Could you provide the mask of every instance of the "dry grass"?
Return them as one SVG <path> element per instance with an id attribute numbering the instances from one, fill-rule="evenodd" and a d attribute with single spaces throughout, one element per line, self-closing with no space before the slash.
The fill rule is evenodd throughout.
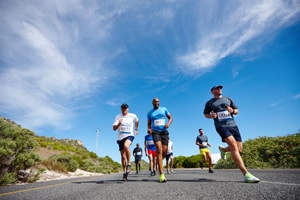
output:
<path id="1" fill-rule="evenodd" d="M 58 155 L 61 154 L 61 151 L 59 151 L 47 148 L 46 148 L 41 147 L 37 149 L 37 154 L 39 155 L 41 160 L 46 160 L 50 157 L 54 155 Z"/>
<path id="2" fill-rule="evenodd" d="M 50 170 L 56 171 L 59 172 L 68 173 L 68 171 L 64 165 L 62 163 L 56 162 L 49 160 L 43 160 L 39 163 L 43 166 Z"/>

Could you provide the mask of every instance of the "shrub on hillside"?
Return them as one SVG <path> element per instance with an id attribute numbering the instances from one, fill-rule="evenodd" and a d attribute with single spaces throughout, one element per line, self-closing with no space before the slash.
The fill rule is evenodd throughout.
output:
<path id="1" fill-rule="evenodd" d="M 25 170 L 35 165 L 38 160 L 39 162 L 39 157 L 34 151 L 36 147 L 35 135 L 32 131 L 25 129 L 6 120 L 0 117 L 0 183 L 8 182 L 13 183 L 18 179 L 17 175 L 20 170 Z M 12 179 L 9 181 L 6 179 Z"/>
<path id="2" fill-rule="evenodd" d="M 257 169 L 258 168 L 264 169 L 269 168 L 300 168 L 300 133 L 299 133 L 278 137 L 261 137 L 244 142 L 243 147 L 243 152 L 242 156 L 245 164 L 247 168 Z M 236 168 L 236 167 L 229 153 L 226 160 L 219 160 L 215 168 Z"/>
<path id="3" fill-rule="evenodd" d="M 68 173 L 68 171 L 66 167 L 66 166 L 61 163 L 57 162 L 53 160 L 42 160 L 40 163 L 40 165 L 44 166 L 46 169 L 55 171 L 59 172 Z"/>
<path id="4" fill-rule="evenodd" d="M 60 155 L 55 155 L 50 157 L 49 160 L 62 164 L 66 169 L 67 171 L 74 172 L 78 169 L 79 165 L 76 160 L 73 159 L 71 155 L 67 154 L 64 154 Z"/>

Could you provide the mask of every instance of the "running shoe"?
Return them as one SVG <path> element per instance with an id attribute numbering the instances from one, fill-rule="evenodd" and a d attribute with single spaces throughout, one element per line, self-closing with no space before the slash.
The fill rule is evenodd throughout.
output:
<path id="1" fill-rule="evenodd" d="M 164 174 L 160 174 L 160 183 L 167 182 L 167 179 L 165 178 Z"/>
<path id="2" fill-rule="evenodd" d="M 127 181 L 127 173 L 124 173 L 123 176 L 123 181 Z"/>
<path id="3" fill-rule="evenodd" d="M 231 152 L 226 152 L 225 151 L 224 156 L 225 161 L 227 158 L 230 153 Z"/>
<path id="4" fill-rule="evenodd" d="M 220 154 L 222 159 L 224 160 L 225 158 L 225 152 L 224 154 L 223 149 L 224 147 L 220 145 L 219 148 Z"/>
<path id="5" fill-rule="evenodd" d="M 200 162 L 200 168 L 203 169 L 203 162 Z"/>
<path id="6" fill-rule="evenodd" d="M 131 165 L 127 165 L 126 168 L 126 172 L 129 174 L 131 171 Z"/>
<path id="7" fill-rule="evenodd" d="M 167 169 L 167 174 L 170 174 L 169 169 Z"/>
<path id="8" fill-rule="evenodd" d="M 213 173 L 215 172 L 211 169 L 209 169 L 209 173 Z"/>
<path id="9" fill-rule="evenodd" d="M 249 183 L 258 183 L 260 181 L 257 177 L 253 176 L 250 172 L 247 172 L 244 177 L 244 182 Z"/>
<path id="10" fill-rule="evenodd" d="M 170 172 L 173 173 L 174 173 L 173 169 L 171 169 Z"/>

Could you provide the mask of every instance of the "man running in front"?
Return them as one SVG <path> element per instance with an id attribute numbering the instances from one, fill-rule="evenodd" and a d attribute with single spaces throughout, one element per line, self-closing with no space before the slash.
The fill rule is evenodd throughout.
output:
<path id="1" fill-rule="evenodd" d="M 157 158 L 158 168 L 160 175 L 160 182 L 167 182 L 167 180 L 164 175 L 163 170 L 163 159 L 166 155 L 167 153 L 168 145 L 169 133 L 167 129 L 168 129 L 173 120 L 171 115 L 167 108 L 163 107 L 159 107 L 160 103 L 158 98 L 154 98 L 152 101 L 153 109 L 149 111 L 147 115 L 148 121 L 148 134 L 152 134 L 154 142 L 155 142 L 157 153 Z"/>
<path id="2" fill-rule="evenodd" d="M 210 100 L 206 102 L 205 107 L 203 112 L 205 117 L 214 120 L 215 127 L 217 132 L 218 132 L 222 139 L 222 141 L 227 143 L 228 147 L 224 148 L 220 146 L 219 148 L 221 152 L 221 156 L 224 160 L 224 152 L 230 151 L 233 159 L 238 168 L 240 169 L 244 176 L 244 181 L 248 183 L 256 183 L 260 181 L 257 177 L 253 176 L 246 168 L 243 160 L 241 156 L 242 150 L 242 139 L 238 127 L 235 122 L 233 115 L 238 115 L 238 108 L 231 98 L 222 96 L 222 90 L 223 86 L 219 85 L 211 87 L 211 92 L 213 96 Z"/>

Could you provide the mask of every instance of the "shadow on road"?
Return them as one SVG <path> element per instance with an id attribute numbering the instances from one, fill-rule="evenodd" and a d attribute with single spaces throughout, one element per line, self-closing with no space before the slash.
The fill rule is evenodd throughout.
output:
<path id="1" fill-rule="evenodd" d="M 158 180 L 154 179 L 128 179 L 127 181 L 119 180 L 108 180 L 90 181 L 79 181 L 73 182 L 71 183 L 78 184 L 89 184 L 93 183 L 98 184 L 122 184 L 128 182 L 152 182 L 159 183 Z M 213 182 L 227 182 L 225 183 L 232 182 L 243 182 L 241 181 L 231 181 L 225 180 L 227 181 L 221 181 L 210 179 L 200 178 L 196 178 L 198 179 L 168 179 L 168 182 L 166 183 L 173 182 L 204 182 L 202 183 L 208 182 L 212 183 Z"/>

